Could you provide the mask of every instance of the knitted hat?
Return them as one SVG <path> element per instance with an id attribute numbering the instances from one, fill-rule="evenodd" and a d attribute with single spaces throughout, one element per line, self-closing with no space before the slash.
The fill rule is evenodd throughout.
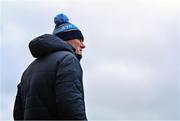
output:
<path id="1" fill-rule="evenodd" d="M 53 34 L 56 35 L 65 41 L 67 41 L 73 39 L 79 39 L 84 40 L 84 38 L 81 32 L 78 28 L 79 27 L 77 27 L 69 22 L 69 20 L 67 16 L 63 14 L 58 14 L 56 17 L 55 15 L 54 22 L 56 24 L 54 29 Z"/>

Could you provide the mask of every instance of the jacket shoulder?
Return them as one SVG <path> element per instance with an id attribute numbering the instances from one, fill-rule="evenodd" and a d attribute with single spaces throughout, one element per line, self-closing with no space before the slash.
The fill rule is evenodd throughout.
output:
<path id="1" fill-rule="evenodd" d="M 63 62 L 67 62 L 73 60 L 79 63 L 79 62 L 76 56 L 72 53 L 68 51 L 58 51 L 54 53 L 56 56 L 62 58 L 58 60 L 61 60 L 63 57 Z"/>

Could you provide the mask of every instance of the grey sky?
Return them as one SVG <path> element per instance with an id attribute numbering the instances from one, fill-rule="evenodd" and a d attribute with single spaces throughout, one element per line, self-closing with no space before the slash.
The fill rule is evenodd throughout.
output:
<path id="1" fill-rule="evenodd" d="M 57 14 L 63 12 L 68 16 L 71 22 L 79 27 L 85 37 L 86 48 L 84 52 L 84 57 L 81 63 L 84 70 L 84 83 L 87 115 L 90 120 L 107 119 L 111 120 L 116 119 L 127 119 L 131 120 L 135 119 L 154 120 L 152 119 L 163 120 L 180 119 L 180 104 L 179 61 L 180 57 L 179 52 L 179 13 L 178 9 L 179 5 L 178 0 L 97 0 L 73 0 L 62 0 L 61 2 L 58 0 L 1 0 L 1 19 L 2 23 L 1 28 L 1 70 L 1 81 L 0 119 L 12 119 L 12 112 L 14 100 L 16 93 L 16 86 L 20 80 L 22 72 L 30 63 L 33 59 L 28 49 L 28 42 L 35 37 L 45 33 L 52 33 L 54 28 L 53 17 Z"/>

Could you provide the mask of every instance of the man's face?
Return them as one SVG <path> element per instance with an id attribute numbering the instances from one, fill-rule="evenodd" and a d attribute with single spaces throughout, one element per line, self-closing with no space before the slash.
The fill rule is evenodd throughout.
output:
<path id="1" fill-rule="evenodd" d="M 82 49 L 86 48 L 85 47 L 85 46 L 82 40 L 78 39 L 71 39 L 73 40 L 68 40 L 67 43 L 68 43 L 73 47 L 74 47 L 76 51 L 74 52 L 77 54 L 82 56 Z"/>

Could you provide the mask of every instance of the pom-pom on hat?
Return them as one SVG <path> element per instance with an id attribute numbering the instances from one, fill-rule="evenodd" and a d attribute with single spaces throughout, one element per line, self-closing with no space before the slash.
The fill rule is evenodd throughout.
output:
<path id="1" fill-rule="evenodd" d="M 54 29 L 53 34 L 56 35 L 65 41 L 67 41 L 73 39 L 81 39 L 83 42 L 84 38 L 81 32 L 78 28 L 79 27 L 77 27 L 69 22 L 69 18 L 64 14 L 61 13 L 54 17 L 55 28 Z"/>

